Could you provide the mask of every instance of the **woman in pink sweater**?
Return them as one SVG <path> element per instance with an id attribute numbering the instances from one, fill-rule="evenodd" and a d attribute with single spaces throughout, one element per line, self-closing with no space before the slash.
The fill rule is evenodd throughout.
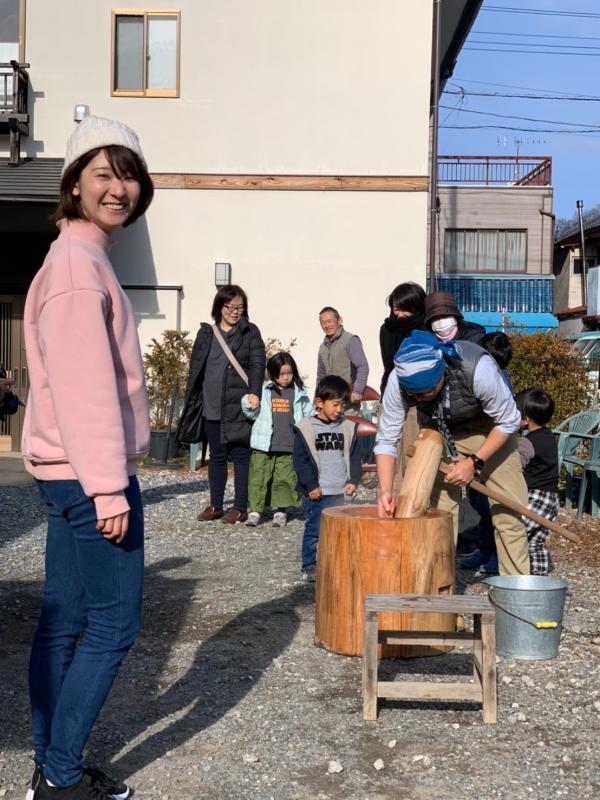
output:
<path id="1" fill-rule="evenodd" d="M 48 513 L 44 602 L 30 660 L 30 688 L 36 768 L 28 798 L 35 800 L 97 800 L 129 797 L 129 787 L 84 764 L 83 748 L 123 660 L 139 632 L 143 581 L 143 513 L 135 463 L 146 453 L 149 437 L 148 406 L 140 351 L 133 310 L 114 273 L 108 256 L 113 231 L 134 222 L 145 212 L 153 197 L 153 188 L 136 133 L 122 123 L 89 116 L 80 123 L 68 141 L 56 217 L 60 231 L 29 291 L 25 308 L 25 334 L 30 381 L 22 444 L 26 468 L 35 478 Z"/>

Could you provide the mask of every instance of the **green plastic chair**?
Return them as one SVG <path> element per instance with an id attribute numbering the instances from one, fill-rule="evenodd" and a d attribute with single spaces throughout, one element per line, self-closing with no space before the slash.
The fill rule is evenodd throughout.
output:
<path id="1" fill-rule="evenodd" d="M 569 417 L 553 430 L 553 433 L 558 435 L 558 465 L 559 471 L 566 457 L 576 457 L 577 450 L 585 439 L 589 439 L 591 434 L 597 429 L 600 424 L 600 412 L 592 410 L 588 410 L 576 414 Z M 576 461 L 573 463 L 580 463 Z"/>
<path id="2" fill-rule="evenodd" d="M 590 493 L 589 512 L 593 518 L 597 518 L 600 514 L 600 434 L 597 434 L 592 437 L 590 445 L 590 456 L 583 465 L 580 486 L 577 513 L 577 519 L 580 519 L 586 507 L 586 501 L 589 487 Z"/>
<path id="3" fill-rule="evenodd" d="M 575 467 L 580 467 L 585 478 L 585 466 L 594 456 L 594 451 L 599 448 L 596 443 L 594 433 L 600 423 L 600 412 L 589 410 L 570 416 L 552 431 L 558 435 L 558 469 L 564 466 L 566 470 L 566 481 L 565 508 L 570 509 L 572 505 L 572 495 Z M 584 481 L 582 477 L 580 488 L 580 501 L 578 505 L 578 517 L 582 512 L 585 498 Z M 585 480 L 585 489 L 587 489 L 587 480 Z"/>

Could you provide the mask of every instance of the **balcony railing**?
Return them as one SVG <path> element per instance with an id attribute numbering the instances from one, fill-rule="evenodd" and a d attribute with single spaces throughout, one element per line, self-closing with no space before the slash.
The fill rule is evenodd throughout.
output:
<path id="1" fill-rule="evenodd" d="M 438 156 L 438 184 L 504 185 L 523 186 L 546 186 L 551 185 L 552 175 L 552 158 L 547 156 Z"/>
<path id="2" fill-rule="evenodd" d="M 29 135 L 28 92 L 29 79 L 26 69 L 30 65 L 12 60 L 7 63 L 0 63 L 0 133 L 9 132 L 10 148 L 9 165 L 18 166 L 20 162 L 20 135 Z"/>
<path id="3" fill-rule="evenodd" d="M 452 293 L 459 308 L 464 312 L 487 312 L 552 313 L 554 276 L 507 276 L 503 277 L 466 275 L 456 276 L 445 273 L 436 275 L 437 290 Z"/>

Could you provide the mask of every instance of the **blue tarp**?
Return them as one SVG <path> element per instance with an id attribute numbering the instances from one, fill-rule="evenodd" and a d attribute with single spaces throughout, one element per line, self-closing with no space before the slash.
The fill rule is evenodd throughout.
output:
<path id="1" fill-rule="evenodd" d="M 558 328 L 559 323 L 556 317 L 550 313 L 496 312 L 463 312 L 464 318 L 468 321 L 479 323 L 485 327 L 487 331 L 504 330 L 508 332 L 522 332 L 526 333 L 543 332 L 548 332 Z M 507 320 L 509 325 L 505 327 Z"/>

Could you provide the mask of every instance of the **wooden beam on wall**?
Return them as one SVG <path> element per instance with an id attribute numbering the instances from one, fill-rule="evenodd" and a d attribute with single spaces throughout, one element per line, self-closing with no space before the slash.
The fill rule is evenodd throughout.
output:
<path id="1" fill-rule="evenodd" d="M 201 174 L 189 173 L 152 173 L 152 178 L 157 189 L 252 190 L 309 191 L 353 191 L 425 192 L 429 188 L 429 176 L 352 176 L 284 175 Z"/>

